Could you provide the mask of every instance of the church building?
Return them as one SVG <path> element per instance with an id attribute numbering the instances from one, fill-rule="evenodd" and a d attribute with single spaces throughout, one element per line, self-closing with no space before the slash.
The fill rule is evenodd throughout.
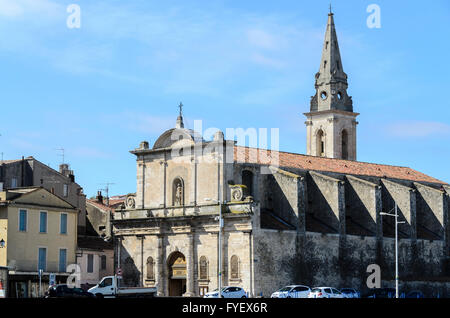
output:
<path id="1" fill-rule="evenodd" d="M 152 146 L 146 141 L 130 152 L 136 156 L 137 185 L 136 194 L 127 196 L 123 209 L 114 210 L 111 222 L 115 240 L 116 268 L 121 268 L 123 273 L 122 285 L 155 286 L 160 296 L 200 296 L 221 286 L 241 286 L 252 296 L 270 297 L 271 293 L 286 285 L 295 284 L 313 286 L 353 287 L 366 292 L 367 267 L 374 263 L 381 267 L 382 285 L 392 287 L 395 267 L 394 221 L 380 213 L 398 210 L 399 219 L 406 222 L 399 225 L 399 264 L 401 287 L 415 288 L 450 296 L 450 283 L 442 283 L 450 274 L 449 184 L 407 167 L 391 166 L 357 161 L 357 123 L 352 100 L 347 91 L 348 85 L 342 62 L 332 13 L 329 13 L 319 72 L 315 76 L 315 94 L 311 100 L 310 111 L 306 113 L 307 155 L 238 146 L 233 140 L 226 140 L 219 130 L 211 141 L 205 141 L 199 133 L 184 127 L 181 108 L 174 128 L 162 133 Z M 224 222 L 218 222 L 220 213 Z M 270 159 L 277 158 L 277 165 Z"/>

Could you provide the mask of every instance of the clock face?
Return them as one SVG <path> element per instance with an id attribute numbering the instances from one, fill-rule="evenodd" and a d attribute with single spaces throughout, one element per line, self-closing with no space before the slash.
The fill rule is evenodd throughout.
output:
<path id="1" fill-rule="evenodd" d="M 327 93 L 324 91 L 322 91 L 320 95 L 322 100 L 326 100 L 327 98 Z"/>

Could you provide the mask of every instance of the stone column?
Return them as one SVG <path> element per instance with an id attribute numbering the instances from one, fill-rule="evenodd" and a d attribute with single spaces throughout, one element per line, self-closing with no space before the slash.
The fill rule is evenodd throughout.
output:
<path id="1" fill-rule="evenodd" d="M 301 235 L 305 235 L 306 231 L 306 216 L 307 196 L 306 181 L 304 177 L 301 177 L 297 179 L 297 192 L 298 190 L 297 198 L 298 220 L 298 226 L 297 230 Z"/>
<path id="2" fill-rule="evenodd" d="M 156 260 L 157 268 L 156 267 L 157 274 L 157 278 L 156 276 L 157 282 L 156 281 L 157 290 L 157 296 L 164 296 L 166 292 L 165 289 L 165 263 L 164 242 L 164 238 L 161 234 L 158 237 L 158 243 L 157 262 Z"/>
<path id="3" fill-rule="evenodd" d="M 249 297 L 253 297 L 254 295 L 254 269 L 253 262 L 254 258 L 253 253 L 252 231 L 251 230 L 247 232 L 244 233 L 247 237 L 248 242 L 249 246 L 248 263 L 248 267 L 246 270 L 244 267 L 243 271 L 248 270 L 249 274 L 249 286 L 247 291 Z"/>
<path id="4" fill-rule="evenodd" d="M 140 249 L 140 270 L 140 286 L 143 287 L 144 285 L 144 242 L 145 236 L 143 235 L 139 235 L 135 237 L 138 239 L 136 240 L 140 241 L 141 244 Z"/>
<path id="5" fill-rule="evenodd" d="M 189 194 L 190 192 L 190 199 L 189 204 L 192 205 L 196 206 L 197 204 L 197 164 L 196 160 L 195 155 L 191 158 L 192 176 L 192 177 L 190 189 Z"/>
<path id="6" fill-rule="evenodd" d="M 195 261 L 196 257 L 194 249 L 195 239 L 195 234 L 196 233 L 192 232 L 188 234 L 189 246 L 188 244 L 187 266 L 186 270 L 187 270 L 186 292 L 183 296 L 189 297 L 193 297 L 196 295 L 195 288 Z"/>

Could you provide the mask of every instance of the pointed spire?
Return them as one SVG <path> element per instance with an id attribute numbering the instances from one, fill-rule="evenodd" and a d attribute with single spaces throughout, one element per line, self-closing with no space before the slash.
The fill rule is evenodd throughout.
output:
<path id="1" fill-rule="evenodd" d="M 343 69 L 334 20 L 334 15 L 332 12 L 330 3 L 330 12 L 328 16 L 327 26 L 325 36 L 323 47 L 320 67 L 315 79 L 315 87 L 317 91 L 315 96 L 311 99 L 311 111 L 337 109 L 349 111 L 352 111 L 351 98 L 347 96 L 346 91 L 348 86 L 347 81 L 347 76 Z"/>
<path id="2" fill-rule="evenodd" d="M 176 124 L 176 128 L 179 129 L 184 128 L 184 126 L 182 112 L 183 105 L 181 101 L 178 106 L 179 108 L 179 116 L 177 118 Z"/>

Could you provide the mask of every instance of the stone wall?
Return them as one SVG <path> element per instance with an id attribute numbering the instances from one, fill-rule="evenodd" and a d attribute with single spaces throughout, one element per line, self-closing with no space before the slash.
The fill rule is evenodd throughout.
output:
<path id="1" fill-rule="evenodd" d="M 333 286 L 337 288 L 352 287 L 364 293 L 368 291 L 366 281 L 369 274 L 365 271 L 370 264 L 376 264 L 380 266 L 382 279 L 388 281 L 394 277 L 395 269 L 395 250 L 394 239 L 385 238 L 382 253 L 383 262 L 380 264 L 377 259 L 377 241 L 375 237 L 370 237 L 346 235 L 345 246 L 345 259 L 340 256 L 339 235 L 308 232 L 304 236 L 295 231 L 278 231 L 262 229 L 256 233 L 254 238 L 255 252 L 255 269 L 259 276 L 255 283 L 255 292 L 257 296 L 262 292 L 264 296 L 270 297 L 271 293 L 286 285 L 295 284 L 303 284 L 311 287 L 320 286 Z M 436 241 L 418 240 L 416 245 L 412 245 L 409 239 L 400 240 L 399 249 L 399 266 L 400 280 L 408 281 L 419 280 L 424 291 L 442 277 L 442 261 L 443 241 Z M 395 285 L 387 285 L 388 288 Z"/>
<path id="2" fill-rule="evenodd" d="M 345 198 L 344 194 L 343 181 L 323 174 L 311 171 L 308 175 L 307 179 L 308 183 L 307 189 L 308 205 L 306 213 L 306 230 L 311 232 L 332 233 L 345 233 Z"/>

